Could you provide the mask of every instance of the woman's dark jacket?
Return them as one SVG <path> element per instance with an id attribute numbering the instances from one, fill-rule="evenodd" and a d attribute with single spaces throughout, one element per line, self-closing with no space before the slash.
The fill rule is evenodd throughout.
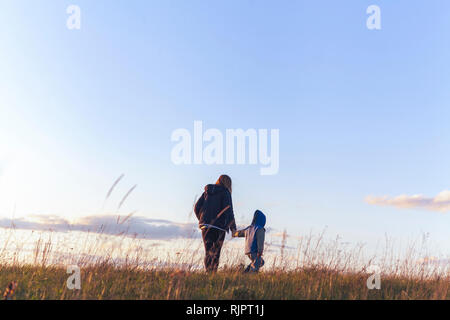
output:
<path id="1" fill-rule="evenodd" d="M 236 230 L 235 218 L 234 217 L 231 193 L 224 187 L 220 185 L 210 184 L 205 187 L 205 191 L 196 204 L 194 208 L 194 211 L 199 221 L 200 225 L 206 224 L 215 226 L 225 230 L 228 232 L 231 228 L 232 232 Z M 221 211 L 227 207 L 228 206 L 230 207 L 218 217 L 217 216 Z"/>

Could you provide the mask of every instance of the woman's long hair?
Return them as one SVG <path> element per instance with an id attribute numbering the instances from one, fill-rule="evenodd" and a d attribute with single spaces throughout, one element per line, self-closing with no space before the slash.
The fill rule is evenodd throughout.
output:
<path id="1" fill-rule="evenodd" d="M 231 178 L 227 175 L 221 175 L 218 180 L 217 179 L 216 185 L 221 185 L 229 190 L 230 193 L 232 193 L 232 182 Z"/>

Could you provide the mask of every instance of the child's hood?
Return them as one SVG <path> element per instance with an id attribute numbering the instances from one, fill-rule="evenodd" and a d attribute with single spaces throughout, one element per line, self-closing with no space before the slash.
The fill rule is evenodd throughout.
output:
<path id="1" fill-rule="evenodd" d="M 254 212 L 254 217 L 251 225 L 255 226 L 257 228 L 264 228 L 264 227 L 266 223 L 266 216 L 260 210 L 256 210 L 255 214 Z"/>

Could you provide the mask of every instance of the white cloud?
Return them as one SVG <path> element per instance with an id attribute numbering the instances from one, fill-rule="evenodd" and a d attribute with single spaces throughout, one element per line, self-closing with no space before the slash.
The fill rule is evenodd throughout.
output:
<path id="1" fill-rule="evenodd" d="M 440 258 L 432 256 L 428 256 L 422 259 L 419 259 L 418 263 L 420 264 L 443 265 L 447 265 L 447 267 L 450 263 L 450 259 L 446 258 Z"/>
<path id="2" fill-rule="evenodd" d="M 445 212 L 450 211 L 450 190 L 444 190 L 434 197 L 426 197 L 422 195 L 400 195 L 396 197 L 383 196 L 379 197 L 375 196 L 367 196 L 365 200 L 368 203 L 372 205 L 391 206 L 398 208 L 416 208 L 428 210 L 432 211 Z"/>
<path id="3" fill-rule="evenodd" d="M 178 223 L 166 220 L 152 219 L 137 216 L 128 218 L 124 223 L 118 223 L 118 217 L 113 215 L 99 216 L 89 216 L 81 218 L 74 222 L 55 216 L 45 215 L 38 215 L 26 218 L 14 219 L 5 218 L 0 220 L 0 227 L 6 228 L 13 227 L 18 229 L 37 230 L 41 230 L 45 231 L 49 230 L 61 232 L 74 231 L 79 231 L 108 234 L 113 235 L 125 234 L 139 238 L 154 239 L 171 239 L 181 237 L 191 237 L 198 236 L 198 225 L 191 223 Z M 124 217 L 121 217 L 120 221 L 125 221 Z"/>

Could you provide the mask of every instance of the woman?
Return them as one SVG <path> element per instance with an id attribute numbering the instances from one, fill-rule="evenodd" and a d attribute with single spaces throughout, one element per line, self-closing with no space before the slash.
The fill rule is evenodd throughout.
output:
<path id="1" fill-rule="evenodd" d="M 233 210 L 231 194 L 232 190 L 232 182 L 230 177 L 226 175 L 221 175 L 215 184 L 210 184 L 205 187 L 205 191 L 201 197 L 197 202 L 195 206 L 194 211 L 199 221 L 199 225 L 202 231 L 202 236 L 205 248 L 205 257 L 204 261 L 206 270 L 213 272 L 217 271 L 219 263 L 221 249 L 224 241 L 226 232 L 231 231 L 233 234 L 236 230 L 236 225 Z"/>

